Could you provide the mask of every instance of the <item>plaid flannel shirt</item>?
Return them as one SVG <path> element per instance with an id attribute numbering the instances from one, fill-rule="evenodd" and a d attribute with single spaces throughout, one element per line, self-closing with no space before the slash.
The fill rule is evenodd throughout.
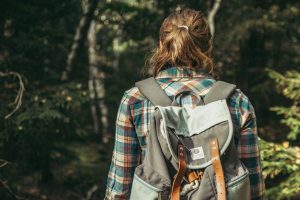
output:
<path id="1" fill-rule="evenodd" d="M 116 129 L 115 142 L 110 170 L 108 176 L 105 200 L 122 200 L 129 199 L 130 193 L 135 167 L 140 164 L 145 154 L 146 145 L 146 138 L 149 131 L 151 114 L 154 112 L 154 107 L 140 92 L 137 87 L 133 87 L 125 92 L 121 101 L 118 112 L 116 122 Z M 261 172 L 260 155 L 257 133 L 256 120 L 254 109 L 248 98 L 238 88 L 231 97 L 227 100 L 235 130 L 235 141 L 240 159 L 248 169 L 250 173 L 251 199 L 256 200 L 263 199 L 264 187 L 263 177 Z M 193 70 L 185 68 L 171 67 L 160 72 L 155 78 L 169 97 L 173 98 L 177 93 L 188 90 L 200 95 L 205 95 L 216 81 L 212 78 L 204 70 Z M 196 106 L 198 101 L 197 97 L 190 95 L 181 96 L 180 103 L 186 106 Z"/>

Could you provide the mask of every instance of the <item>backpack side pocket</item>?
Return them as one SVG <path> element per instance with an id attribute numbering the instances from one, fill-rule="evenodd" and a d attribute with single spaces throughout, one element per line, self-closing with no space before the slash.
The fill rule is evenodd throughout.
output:
<path id="1" fill-rule="evenodd" d="M 154 200 L 161 199 L 160 197 L 170 186 L 169 180 L 164 177 L 160 174 L 155 171 L 144 163 L 136 167 L 132 184 L 130 200 Z"/>
<path id="2" fill-rule="evenodd" d="M 249 200 L 251 199 L 250 192 L 250 184 L 249 173 L 247 169 L 245 169 L 245 173 L 228 182 L 227 185 L 227 199 L 234 200 L 238 200 L 242 199 L 245 200 Z"/>
<path id="3" fill-rule="evenodd" d="M 160 193 L 164 190 L 162 190 L 151 185 L 147 183 L 140 178 L 136 175 L 134 175 L 134 177 L 132 185 L 130 200 L 142 200 L 140 199 L 147 200 L 158 200 L 160 195 Z"/>

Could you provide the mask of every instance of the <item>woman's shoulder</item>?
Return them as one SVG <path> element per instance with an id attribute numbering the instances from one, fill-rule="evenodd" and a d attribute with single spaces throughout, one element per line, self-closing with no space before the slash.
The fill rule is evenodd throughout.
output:
<path id="1" fill-rule="evenodd" d="M 228 105 L 232 114 L 234 115 L 234 121 L 241 127 L 245 124 L 248 119 L 252 118 L 256 118 L 256 116 L 254 107 L 249 98 L 241 89 L 237 88 L 228 101 Z"/>
<path id="2" fill-rule="evenodd" d="M 120 103 L 124 104 L 131 105 L 145 100 L 145 97 L 144 97 L 136 86 L 130 88 L 125 91 L 122 98 L 122 102 Z"/>
<path id="3" fill-rule="evenodd" d="M 249 98 L 240 88 L 236 88 L 232 95 L 230 99 L 232 103 L 235 103 L 239 106 L 247 106 L 251 105 L 250 99 Z"/>

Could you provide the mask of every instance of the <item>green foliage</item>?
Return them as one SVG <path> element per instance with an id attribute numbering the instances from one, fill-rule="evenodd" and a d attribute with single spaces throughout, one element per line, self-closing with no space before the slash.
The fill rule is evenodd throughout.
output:
<path id="1" fill-rule="evenodd" d="M 4 122 L 4 129 L 0 132 L 1 138 L 1 143 L 3 147 L 2 151 L 6 152 L 2 158 L 6 159 L 12 162 L 16 161 L 20 162 L 20 167 L 24 167 L 25 171 L 49 169 L 53 156 L 51 156 L 57 152 L 65 151 L 61 143 L 71 140 L 71 141 L 81 136 L 83 130 L 79 123 L 82 121 L 77 115 L 83 116 L 82 111 L 82 107 L 87 104 L 89 99 L 85 90 L 80 83 L 70 83 L 68 84 L 53 87 L 49 87 L 41 91 L 36 91 L 26 95 L 23 100 L 23 105 L 21 110 Z M 12 146 L 16 150 L 10 152 Z"/>
<path id="2" fill-rule="evenodd" d="M 266 194 L 269 198 L 270 199 L 276 199 L 280 200 L 281 199 L 292 199 L 296 194 L 298 195 L 300 191 L 300 174 L 299 172 L 295 172 L 291 174 L 290 174 L 288 179 L 286 179 L 279 183 L 278 186 L 268 189 Z"/>
<path id="3" fill-rule="evenodd" d="M 261 155 L 262 161 L 263 173 L 264 177 L 270 176 L 268 177 L 273 178 L 281 174 L 286 175 L 296 172 L 300 169 L 299 162 L 300 162 L 299 158 L 297 159 L 297 153 L 299 154 L 300 153 L 299 148 L 292 147 L 288 147 L 290 143 L 286 142 L 282 143 L 284 144 L 278 144 L 270 142 L 267 142 L 261 139 L 260 138 Z M 297 160 L 298 164 L 295 162 Z"/>
<path id="4" fill-rule="evenodd" d="M 271 78 L 275 80 L 277 87 L 278 91 L 288 98 L 292 101 L 292 105 L 290 107 L 286 107 L 280 106 L 272 107 L 271 110 L 276 112 L 277 114 L 281 115 L 285 118 L 281 120 L 281 122 L 290 128 L 290 133 L 288 135 L 288 139 L 295 140 L 296 140 L 300 133 L 300 72 L 296 71 L 295 70 L 286 72 L 285 75 L 283 75 L 279 73 L 272 70 L 269 70 L 269 74 Z"/>
<path id="5" fill-rule="evenodd" d="M 274 186 L 267 189 L 266 194 L 269 199 L 290 199 L 300 192 L 300 178 L 299 174 L 300 168 L 300 147 L 290 147 L 289 142 L 285 141 L 283 144 L 279 144 L 263 141 L 265 140 L 260 139 L 261 155 L 262 160 L 263 176 L 271 180 L 277 184 L 273 185 Z"/>
<path id="6" fill-rule="evenodd" d="M 260 139 L 263 174 L 266 179 L 274 183 L 266 190 L 266 195 L 271 199 L 290 199 L 300 193 L 300 178 L 299 174 L 300 168 L 300 148 L 297 146 L 290 146 L 290 141 L 285 141 L 281 144 L 271 143 Z M 299 135 L 300 127 L 300 117 L 299 113 L 300 109 L 299 105 L 300 89 L 300 73 L 297 71 L 288 71 L 283 75 L 273 70 L 268 69 L 269 76 L 276 82 L 276 87 L 278 91 L 291 100 L 291 104 L 289 107 L 277 106 L 270 108 L 271 110 L 284 117 L 281 122 L 288 127 L 291 131 L 287 134 L 287 138 L 291 140 L 296 140 Z"/>
<path id="7" fill-rule="evenodd" d="M 300 95 L 300 72 L 295 70 L 292 70 L 288 71 L 283 75 L 273 70 L 267 70 L 269 71 L 269 75 L 274 81 L 275 79 L 276 85 L 277 87 L 280 92 L 281 93 L 286 97 L 290 99 L 296 101 L 293 103 L 297 104 L 299 103 Z"/>

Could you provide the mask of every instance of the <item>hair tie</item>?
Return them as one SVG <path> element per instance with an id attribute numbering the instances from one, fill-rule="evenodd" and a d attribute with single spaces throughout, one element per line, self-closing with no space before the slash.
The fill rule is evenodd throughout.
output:
<path id="1" fill-rule="evenodd" d="M 178 25 L 178 28 L 185 28 L 188 32 L 189 30 L 188 26 L 184 25 Z"/>

